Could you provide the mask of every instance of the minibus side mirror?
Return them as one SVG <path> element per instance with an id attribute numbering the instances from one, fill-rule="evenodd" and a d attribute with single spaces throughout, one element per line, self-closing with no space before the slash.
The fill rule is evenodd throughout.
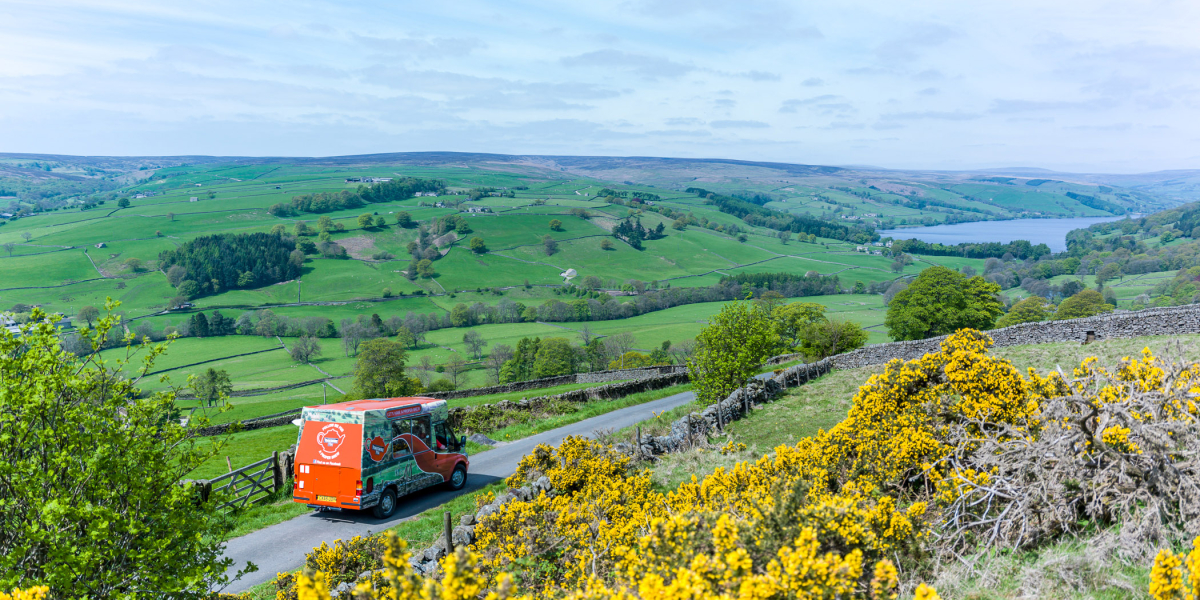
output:
<path id="1" fill-rule="evenodd" d="M 464 435 L 460 437 L 460 443 L 458 449 L 460 451 L 465 450 L 465 449 L 467 445 L 467 436 Z"/>

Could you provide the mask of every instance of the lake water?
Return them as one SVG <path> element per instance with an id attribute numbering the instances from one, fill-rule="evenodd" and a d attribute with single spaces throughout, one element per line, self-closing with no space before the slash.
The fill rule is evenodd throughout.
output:
<path id="1" fill-rule="evenodd" d="M 927 242 L 954 245 L 961 243 L 995 242 L 1008 243 L 1017 240 L 1027 240 L 1034 244 L 1045 243 L 1055 252 L 1066 251 L 1066 236 L 1071 230 L 1085 228 L 1096 223 L 1120 220 L 1126 217 L 1092 217 L 1086 218 L 1043 219 L 1021 219 L 998 221 L 986 221 L 877 231 L 881 237 L 891 237 L 895 239 L 916 239 Z"/>

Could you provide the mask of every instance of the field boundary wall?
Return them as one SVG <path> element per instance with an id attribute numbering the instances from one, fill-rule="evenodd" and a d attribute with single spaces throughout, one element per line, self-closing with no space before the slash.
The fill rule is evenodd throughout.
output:
<path id="1" fill-rule="evenodd" d="M 422 394 L 423 396 L 447 400 L 494 394 L 519 392 L 534 389 L 581 383 L 599 383 L 651 377 L 667 374 L 686 372 L 686 366 L 676 365 L 663 365 L 640 368 L 609 370 L 565 375 L 524 381 L 479 388 L 441 392 L 431 392 Z"/>
<path id="2" fill-rule="evenodd" d="M 1200 333 L 1200 304 L 1171 307 L 1153 308 L 1138 311 L 1121 311 L 1097 316 L 1074 319 L 1025 323 L 983 332 L 994 340 L 996 347 L 1063 342 L 1083 342 L 1098 340 L 1149 336 Z M 850 369 L 888 363 L 891 359 L 911 360 L 939 350 L 941 342 L 948 337 L 944 335 L 927 339 L 876 344 L 831 357 L 835 369 Z M 768 364 L 778 364 L 802 358 L 802 354 L 787 354 L 769 359 Z"/>

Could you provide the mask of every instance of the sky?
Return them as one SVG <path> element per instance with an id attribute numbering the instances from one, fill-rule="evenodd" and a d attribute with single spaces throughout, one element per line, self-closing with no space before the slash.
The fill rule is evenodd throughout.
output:
<path id="1" fill-rule="evenodd" d="M 432 150 L 524 154 L 699 157 L 912 169 L 1034 167 L 1077 172 L 1139 172 L 1200 167 L 1200 2 L 1165 0 L 1119 1 L 1094 0 L 735 2 L 676 0 L 445 2 L 293 0 L 289 2 L 4 0 L 0 5 L 0 152 L 106 155 L 326 156 Z"/>

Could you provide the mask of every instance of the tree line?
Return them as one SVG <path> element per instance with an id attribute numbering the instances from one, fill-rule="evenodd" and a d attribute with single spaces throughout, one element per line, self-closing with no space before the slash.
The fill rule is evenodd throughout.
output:
<path id="1" fill-rule="evenodd" d="M 907 253 L 940 256 L 957 256 L 971 258 L 1000 258 L 1006 255 L 1023 260 L 1027 258 L 1036 259 L 1053 254 L 1051 250 L 1045 243 L 1034 245 L 1026 240 L 1016 240 L 1007 244 L 996 242 L 970 243 L 962 243 L 950 246 L 937 243 L 932 243 L 914 239 L 901 239 L 892 242 L 892 252 L 897 253 L 903 252 Z"/>
<path id="2" fill-rule="evenodd" d="M 209 317 L 200 312 L 177 324 L 158 329 L 148 321 L 141 321 L 132 331 L 158 341 L 174 334 L 185 337 L 194 336 L 247 335 L 292 337 L 309 336 L 320 338 L 348 337 L 346 355 L 352 355 L 360 342 L 370 339 L 398 335 L 403 328 L 412 348 L 424 341 L 426 332 L 449 328 L 467 328 L 487 324 L 543 322 L 581 322 L 625 319 L 678 306 L 706 302 L 722 302 L 744 298 L 748 294 L 755 298 L 771 293 L 786 297 L 818 296 L 850 292 L 841 288 L 837 275 L 826 276 L 811 272 L 803 276 L 777 273 L 741 274 L 724 278 L 716 285 L 704 287 L 649 289 L 640 281 L 628 287 L 641 292 L 627 302 L 620 302 L 608 294 L 573 286 L 566 291 L 585 296 L 570 300 L 549 299 L 538 305 L 529 305 L 504 298 L 496 306 L 480 302 L 456 304 L 449 312 L 418 313 L 409 311 L 403 316 L 360 315 L 357 320 L 343 319 L 338 325 L 326 317 L 288 317 L 267 309 L 245 312 L 234 318 L 223 317 L 217 310 Z"/>
<path id="3" fill-rule="evenodd" d="M 445 192 L 445 182 L 438 180 L 406 177 L 368 186 L 360 185 L 355 191 L 345 190 L 333 193 L 323 192 L 294 196 L 288 204 L 278 203 L 268 208 L 268 213 L 274 216 L 293 216 L 299 213 L 320 213 L 359 208 L 370 204 L 397 201 L 412 198 L 419 192 L 435 192 L 440 194 Z"/>

